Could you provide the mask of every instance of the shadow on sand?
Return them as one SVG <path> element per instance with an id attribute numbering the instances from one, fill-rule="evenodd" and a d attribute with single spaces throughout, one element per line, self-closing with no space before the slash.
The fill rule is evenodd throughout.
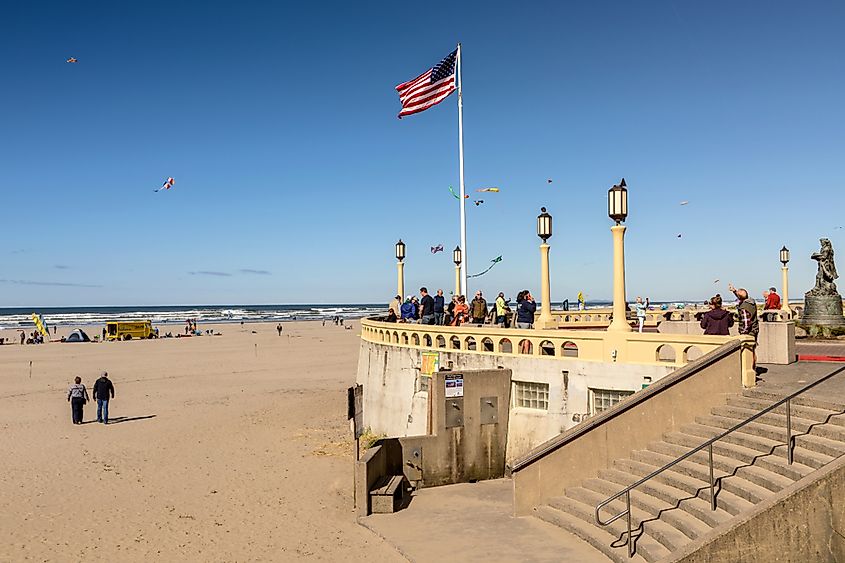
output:
<path id="1" fill-rule="evenodd" d="M 140 416 L 132 417 L 120 417 L 110 418 L 108 422 L 109 425 L 121 423 L 155 418 L 157 415 L 153 414 L 153 415 Z"/>

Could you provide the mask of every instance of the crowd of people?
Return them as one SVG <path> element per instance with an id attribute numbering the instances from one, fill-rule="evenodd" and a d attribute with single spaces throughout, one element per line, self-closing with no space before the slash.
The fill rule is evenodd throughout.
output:
<path id="1" fill-rule="evenodd" d="M 453 295 L 447 304 L 442 288 L 437 290 L 434 296 L 430 295 L 426 287 L 421 287 L 419 297 L 409 294 L 403 301 L 401 295 L 396 295 L 388 307 L 388 313 L 383 320 L 390 322 L 456 326 L 464 324 L 474 324 L 478 325 L 489 324 L 507 328 L 514 324 L 520 328 L 533 328 L 534 316 L 536 309 L 536 303 L 529 290 L 519 291 L 516 300 L 516 311 L 512 311 L 510 299 L 506 298 L 504 292 L 499 292 L 493 303 L 489 304 L 480 290 L 476 292 L 474 298 L 468 303 L 465 295 Z"/>

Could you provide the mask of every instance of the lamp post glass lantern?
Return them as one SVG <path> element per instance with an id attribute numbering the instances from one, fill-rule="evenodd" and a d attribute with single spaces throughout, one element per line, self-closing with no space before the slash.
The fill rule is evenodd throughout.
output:
<path id="1" fill-rule="evenodd" d="M 397 260 L 401 262 L 405 257 L 405 243 L 400 239 L 395 246 L 396 256 Z"/>
<path id="2" fill-rule="evenodd" d="M 456 246 L 456 247 L 453 252 L 453 261 L 457 267 L 462 263 L 462 252 L 459 246 Z"/>
<path id="3" fill-rule="evenodd" d="M 787 249 L 784 245 L 780 251 L 780 261 L 782 262 L 783 266 L 787 265 L 790 259 L 790 253 L 788 249 Z"/>
<path id="4" fill-rule="evenodd" d="M 625 221 L 628 213 L 628 202 L 626 181 L 623 177 L 619 185 L 615 185 L 608 190 L 608 216 L 618 224 Z"/>
<path id="5" fill-rule="evenodd" d="M 545 207 L 541 207 L 541 212 L 537 219 L 537 234 L 545 243 L 552 235 L 552 216 L 547 211 Z"/>

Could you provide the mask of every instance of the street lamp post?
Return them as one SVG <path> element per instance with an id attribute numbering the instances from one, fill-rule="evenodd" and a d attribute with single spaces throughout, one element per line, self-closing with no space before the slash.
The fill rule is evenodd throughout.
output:
<path id="1" fill-rule="evenodd" d="M 455 264 L 455 291 L 454 295 L 460 295 L 461 279 L 461 274 L 462 252 L 460 246 L 456 246 L 453 252 L 453 261 Z"/>
<path id="2" fill-rule="evenodd" d="M 780 251 L 780 260 L 782 264 L 782 294 L 781 309 L 785 311 L 791 316 L 791 311 L 788 300 L 789 299 L 788 288 L 788 264 L 790 257 L 790 252 L 784 245 Z"/>
<path id="3" fill-rule="evenodd" d="M 404 263 L 403 261 L 405 257 L 405 244 L 401 239 L 396 243 L 395 247 L 397 263 L 397 293 L 400 297 L 400 300 L 404 299 L 405 294 L 404 291 Z"/>
<path id="4" fill-rule="evenodd" d="M 549 262 L 549 253 L 550 247 L 546 242 L 552 235 L 552 216 L 548 214 L 545 207 L 541 207 L 541 214 L 537 218 L 537 234 L 543 241 L 540 246 L 541 262 L 541 311 L 540 316 L 537 322 L 539 328 L 543 329 L 554 328 L 554 323 L 551 311 L 550 281 Z"/>
<path id="5" fill-rule="evenodd" d="M 626 311 L 625 269 L 624 252 L 624 236 L 626 228 L 622 223 L 626 219 L 628 212 L 628 203 L 626 182 L 623 177 L 619 185 L 614 185 L 608 192 L 608 215 L 616 223 L 611 229 L 613 237 L 613 310 L 612 321 L 608 328 L 609 331 L 628 332 L 632 330 L 627 320 Z"/>

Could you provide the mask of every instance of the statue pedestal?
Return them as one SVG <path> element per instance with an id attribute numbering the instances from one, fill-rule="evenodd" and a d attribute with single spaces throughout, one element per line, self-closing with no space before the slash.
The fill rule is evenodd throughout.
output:
<path id="1" fill-rule="evenodd" d="M 839 294 L 827 295 L 814 295 L 810 292 L 805 294 L 805 306 L 800 322 L 801 324 L 810 325 L 818 325 L 836 327 L 840 326 L 845 327 L 845 316 L 843 316 L 842 298 Z"/>

